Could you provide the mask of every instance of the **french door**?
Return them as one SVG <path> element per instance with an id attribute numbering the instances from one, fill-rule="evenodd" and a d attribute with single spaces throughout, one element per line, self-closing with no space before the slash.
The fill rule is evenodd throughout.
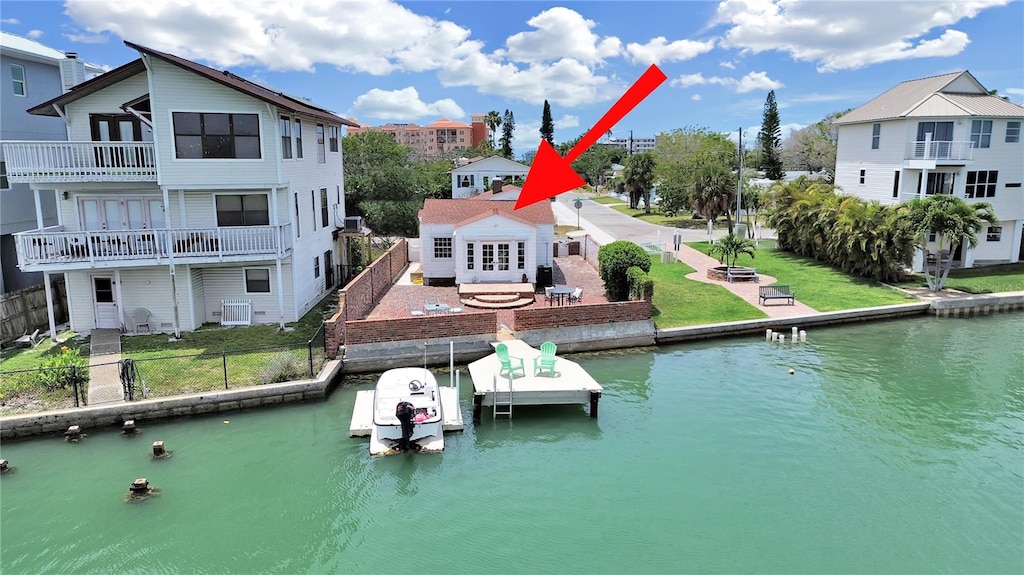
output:
<path id="1" fill-rule="evenodd" d="M 481 255 L 480 268 L 481 272 L 480 276 L 483 281 L 512 281 L 512 272 L 510 268 L 510 243 L 480 243 L 480 249 Z"/>
<path id="2" fill-rule="evenodd" d="M 165 224 L 162 199 L 156 198 L 137 197 L 133 198 L 101 197 L 90 197 L 80 199 L 81 226 L 83 230 L 91 231 L 102 230 L 135 230 L 164 228 Z"/>
<path id="3" fill-rule="evenodd" d="M 151 138 L 149 132 L 144 130 L 139 119 L 131 115 L 118 115 L 94 114 L 90 117 L 91 136 L 93 142 L 141 142 Z M 95 159 L 98 167 L 151 167 L 142 149 L 137 149 L 133 153 L 124 148 L 114 147 L 97 147 L 94 151 Z"/>

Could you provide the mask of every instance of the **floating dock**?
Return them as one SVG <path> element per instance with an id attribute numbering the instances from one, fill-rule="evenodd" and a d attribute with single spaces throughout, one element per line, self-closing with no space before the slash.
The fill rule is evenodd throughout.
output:
<path id="1" fill-rule="evenodd" d="M 350 437 L 370 437 L 373 430 L 373 417 L 374 389 L 357 391 L 350 426 Z M 452 387 L 438 386 L 441 399 L 443 420 L 442 425 L 443 431 L 462 431 L 464 427 L 462 414 L 458 396 L 458 388 Z"/>
<path id="2" fill-rule="evenodd" d="M 578 364 L 563 357 L 556 357 L 555 376 L 533 375 L 534 358 L 540 357 L 541 351 L 520 340 L 493 342 L 492 347 L 502 342 L 508 347 L 509 355 L 523 359 L 525 375 L 518 375 L 510 379 L 507 374 L 500 374 L 501 367 L 497 355 L 493 354 L 469 364 L 469 370 L 474 389 L 473 422 L 479 423 L 483 406 L 498 407 L 495 414 L 511 416 L 512 406 L 589 404 L 591 418 L 598 417 L 598 404 L 603 388 Z"/>

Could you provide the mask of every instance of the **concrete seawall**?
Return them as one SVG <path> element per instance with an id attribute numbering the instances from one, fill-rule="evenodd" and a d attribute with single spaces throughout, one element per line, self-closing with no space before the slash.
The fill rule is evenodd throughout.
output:
<path id="1" fill-rule="evenodd" d="M 121 425 L 124 420 L 134 420 L 139 424 L 148 420 L 231 411 L 255 407 L 325 398 L 341 368 L 341 361 L 328 361 L 316 379 L 270 384 L 241 389 L 218 391 L 178 396 L 71 409 L 0 417 L 0 439 L 7 439 L 62 432 L 72 425 L 79 425 L 86 434 L 92 429 Z"/>
<path id="2" fill-rule="evenodd" d="M 1006 292 L 995 294 L 981 294 L 946 298 L 936 297 L 930 301 L 931 312 L 940 317 L 961 317 L 1013 311 L 1024 310 L 1024 291 L 1018 292 Z"/>

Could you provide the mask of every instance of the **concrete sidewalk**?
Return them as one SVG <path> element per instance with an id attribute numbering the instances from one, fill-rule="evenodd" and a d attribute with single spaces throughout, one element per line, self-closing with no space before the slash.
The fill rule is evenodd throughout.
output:
<path id="1" fill-rule="evenodd" d="M 90 334 L 89 378 L 88 389 L 88 405 L 96 405 L 107 403 L 124 401 L 124 392 L 120 381 L 119 362 L 121 358 L 120 331 L 115 329 L 95 329 Z"/>

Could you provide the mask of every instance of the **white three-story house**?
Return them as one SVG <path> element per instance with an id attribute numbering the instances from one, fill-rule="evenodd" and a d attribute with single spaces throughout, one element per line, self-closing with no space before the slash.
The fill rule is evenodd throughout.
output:
<path id="1" fill-rule="evenodd" d="M 1022 235 L 1024 228 L 1024 145 L 1021 132 L 1024 108 L 991 94 L 967 70 L 904 82 L 837 119 L 838 143 L 835 182 L 844 192 L 888 205 L 936 194 L 953 194 L 971 202 L 985 201 L 992 204 L 999 222 L 981 231 L 976 249 L 962 245 L 951 257 L 965 268 L 984 263 L 1017 262 L 1024 258 Z M 920 252 L 914 265 L 919 271 L 922 261 Z"/>
<path id="2" fill-rule="evenodd" d="M 132 330 L 144 319 L 150 330 L 176 333 L 192 330 L 207 322 L 232 324 L 293 322 L 309 310 L 332 288 L 338 256 L 333 235 L 344 214 L 341 127 L 352 123 L 306 101 L 274 91 L 230 73 L 127 42 L 141 57 L 79 85 L 65 94 L 31 108 L 29 113 L 63 119 L 69 141 L 4 142 L 8 178 L 39 189 L 57 189 L 58 224 L 16 234 L 17 259 L 22 270 L 66 274 L 71 328 L 81 334 L 104 328 Z"/>

